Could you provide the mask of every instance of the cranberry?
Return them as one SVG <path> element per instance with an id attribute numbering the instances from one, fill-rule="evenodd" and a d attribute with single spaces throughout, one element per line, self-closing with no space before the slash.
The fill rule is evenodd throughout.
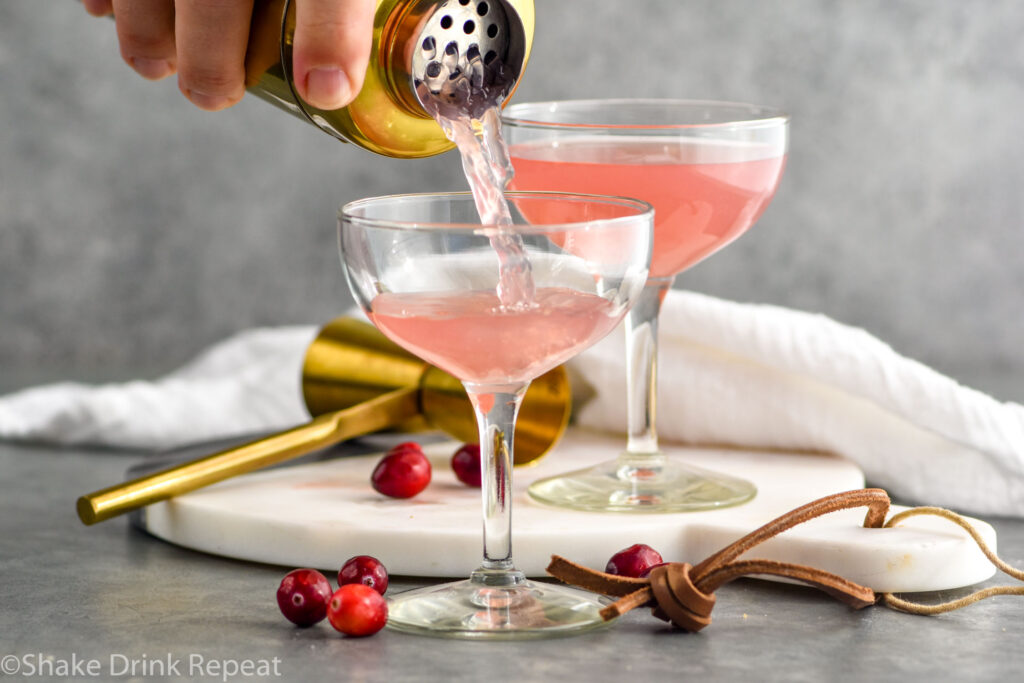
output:
<path id="1" fill-rule="evenodd" d="M 358 583 L 371 587 L 379 593 L 383 595 L 386 591 L 389 583 L 388 574 L 383 564 L 373 556 L 362 555 L 351 558 L 344 563 L 339 572 L 338 577 L 339 586 Z"/>
<path id="2" fill-rule="evenodd" d="M 481 488 L 481 473 L 480 450 L 478 444 L 464 444 L 454 453 L 451 459 L 451 466 L 457 478 L 467 486 Z"/>
<path id="3" fill-rule="evenodd" d="M 335 629 L 347 635 L 360 637 L 372 635 L 383 628 L 387 620 L 387 603 L 381 595 L 371 587 L 357 583 L 343 585 L 331 596 L 327 609 L 327 618 Z"/>
<path id="4" fill-rule="evenodd" d="M 393 448 L 379 461 L 371 476 L 373 488 L 384 495 L 396 498 L 409 498 L 418 494 L 428 485 L 431 479 L 431 465 L 419 446 L 411 442 L 407 442 Z"/>
<path id="5" fill-rule="evenodd" d="M 332 590 L 327 578 L 319 572 L 312 569 L 300 568 L 292 571 L 284 577 L 277 591 L 277 601 L 280 609 L 284 616 L 298 626 L 305 627 L 318 623 L 326 616 L 328 603 L 331 598 Z"/>
<path id="6" fill-rule="evenodd" d="M 635 544 L 614 554 L 607 564 L 605 571 L 606 573 L 635 578 L 640 578 L 655 565 L 663 563 L 663 558 L 657 551 L 645 544 Z"/>

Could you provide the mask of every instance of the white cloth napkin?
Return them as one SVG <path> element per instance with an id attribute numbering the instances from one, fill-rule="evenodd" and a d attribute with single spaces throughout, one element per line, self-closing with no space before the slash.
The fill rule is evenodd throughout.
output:
<path id="1" fill-rule="evenodd" d="M 0 439 L 149 450 L 173 449 L 191 444 L 288 428 L 309 420 L 301 395 L 300 374 L 305 349 L 313 340 L 318 329 L 310 325 L 246 330 L 207 349 L 191 362 L 156 381 L 136 381 L 96 386 L 67 382 L 29 388 L 0 398 Z"/>
<path id="2" fill-rule="evenodd" d="M 666 298 L 660 319 L 658 434 L 664 442 L 731 445 L 761 449 L 794 449 L 836 452 L 860 464 L 869 482 L 902 499 L 977 513 L 1024 516 L 1024 406 L 998 401 L 900 355 L 872 335 L 821 316 L 772 306 L 735 303 L 676 289 Z M 287 428 L 306 420 L 299 382 L 303 353 L 317 331 L 312 327 L 250 329 L 214 346 L 186 366 L 156 381 L 94 386 L 66 383 L 28 389 L 0 398 L 0 438 L 161 450 L 209 440 Z M 625 431 L 624 336 L 620 329 L 570 362 L 575 376 L 583 377 L 589 398 L 575 409 L 577 424 L 605 430 Z"/>

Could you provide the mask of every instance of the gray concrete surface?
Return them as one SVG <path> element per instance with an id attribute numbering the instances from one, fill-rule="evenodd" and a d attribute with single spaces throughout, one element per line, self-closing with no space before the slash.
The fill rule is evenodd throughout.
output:
<path id="1" fill-rule="evenodd" d="M 737 300 L 769 302 L 819 312 L 874 332 L 900 351 L 1003 399 L 1024 400 L 1024 198 L 1024 143 L 1019 122 L 1024 103 L 1024 5 L 1016 0 L 864 0 L 859 2 L 712 0 L 540 0 L 534 56 L 516 100 L 606 96 L 660 96 L 749 100 L 782 107 L 793 113 L 791 160 L 777 198 L 757 227 L 734 245 L 681 277 L 678 285 Z M 421 161 L 394 161 L 344 146 L 253 98 L 224 113 L 197 111 L 178 94 L 174 80 L 146 83 L 120 61 L 112 25 L 87 16 L 72 0 L 4 0 L 0 13 L 0 374 L 14 367 L 171 367 L 231 332 L 251 325 L 327 321 L 349 302 L 336 254 L 333 217 L 338 203 L 372 194 L 462 188 L 457 162 L 452 155 Z"/>
<path id="2" fill-rule="evenodd" d="M 367 639 L 343 639 L 325 623 L 306 630 L 295 629 L 279 614 L 273 593 L 288 569 L 218 558 L 168 544 L 130 528 L 123 518 L 84 528 L 73 513 L 76 496 L 119 480 L 133 457 L 123 454 L 0 444 L 0 659 L 4 681 L 67 680 L 63 675 L 39 675 L 62 662 L 96 661 L 95 673 L 73 676 L 73 680 L 320 681 L 447 683 L 574 681 L 612 683 L 657 681 L 778 681 L 815 683 L 839 681 L 1018 681 L 1024 658 L 1018 645 L 1024 634 L 1024 597 L 999 597 L 938 618 L 911 616 L 875 606 L 856 612 L 809 588 L 742 579 L 719 589 L 711 626 L 697 635 L 672 632 L 642 609 L 629 614 L 605 631 L 560 640 L 492 643 L 437 640 L 385 631 Z M 1024 567 L 1024 520 L 994 520 L 1003 558 Z M 224 676 L 209 669 L 210 662 L 269 662 L 268 676 Z M 421 578 L 396 577 L 390 591 L 426 585 Z M 950 599 L 966 590 L 914 596 L 928 602 Z M 176 675 L 159 676 L 156 662 L 176 662 Z M 135 677 L 124 673 L 131 660 L 137 661 Z M 1011 583 L 1003 576 L 985 585 Z"/>

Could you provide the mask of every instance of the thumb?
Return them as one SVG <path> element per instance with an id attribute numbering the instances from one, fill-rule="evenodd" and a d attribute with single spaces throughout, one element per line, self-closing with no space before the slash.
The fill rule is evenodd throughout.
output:
<path id="1" fill-rule="evenodd" d="M 363 83 L 371 46 L 375 0 L 296 0 L 296 22 L 293 57 L 293 78 L 300 97 L 313 106 L 325 110 L 332 110 L 346 106 L 358 93 Z"/>

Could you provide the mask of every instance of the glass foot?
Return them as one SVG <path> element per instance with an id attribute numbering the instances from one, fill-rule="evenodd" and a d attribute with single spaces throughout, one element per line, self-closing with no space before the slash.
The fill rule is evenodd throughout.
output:
<path id="1" fill-rule="evenodd" d="M 649 455 L 622 454 L 618 459 L 587 468 L 540 480 L 532 484 L 528 490 L 530 496 L 541 503 L 574 510 L 646 513 L 663 513 L 707 510 L 739 505 L 752 499 L 756 494 L 756 487 L 750 482 L 673 460 L 661 454 Z"/>
<path id="2" fill-rule="evenodd" d="M 480 639 L 536 639 L 573 635 L 610 625 L 600 617 L 599 610 L 611 602 L 607 598 L 564 586 L 530 581 L 519 571 L 491 572 L 479 570 L 470 579 L 401 593 L 388 599 L 388 628 L 397 631 L 437 637 Z"/>

